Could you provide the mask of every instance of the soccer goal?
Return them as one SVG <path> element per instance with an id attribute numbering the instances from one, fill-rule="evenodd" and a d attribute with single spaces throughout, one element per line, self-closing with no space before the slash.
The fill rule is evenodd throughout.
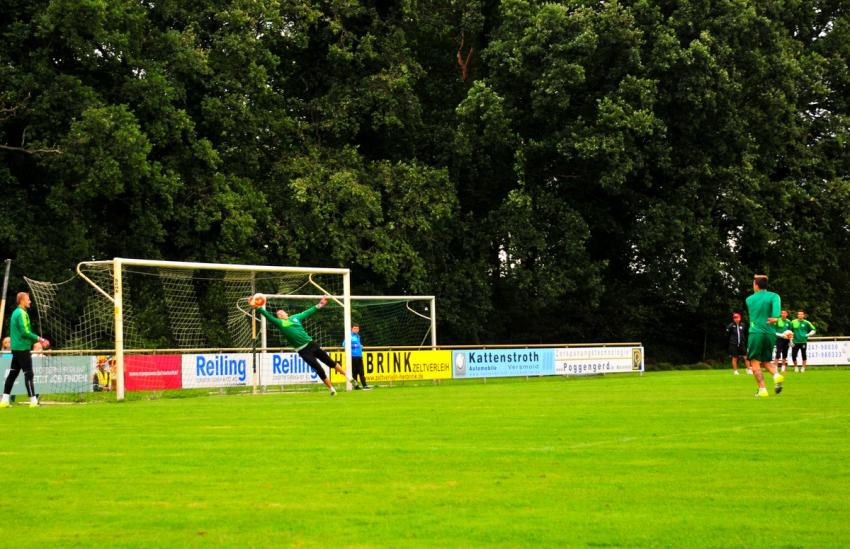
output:
<path id="1" fill-rule="evenodd" d="M 112 360 L 113 383 L 117 399 L 123 399 L 129 382 L 131 390 L 241 386 L 257 386 L 257 367 L 254 352 L 258 346 L 259 314 L 245 314 L 248 297 L 256 293 L 285 296 L 291 294 L 317 301 L 324 295 L 332 296 L 336 311 L 328 315 L 316 315 L 316 325 L 308 324 L 308 331 L 340 344 L 351 331 L 350 269 L 199 263 L 116 258 L 112 260 L 81 262 L 76 268 L 77 275 L 59 284 L 26 279 L 35 303 L 41 331 L 52 341 L 55 355 L 69 354 L 89 356 L 94 369 L 98 355 L 108 355 Z M 350 347 L 344 348 L 346 365 L 351 363 Z"/>

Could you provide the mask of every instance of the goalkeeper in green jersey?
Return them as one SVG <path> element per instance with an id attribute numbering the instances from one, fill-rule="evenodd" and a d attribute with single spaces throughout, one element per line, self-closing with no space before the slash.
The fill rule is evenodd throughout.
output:
<path id="1" fill-rule="evenodd" d="M 779 394 L 782 390 L 782 385 L 784 378 L 776 369 L 772 362 L 776 336 L 775 324 L 781 312 L 781 299 L 779 295 L 767 290 L 768 284 L 768 278 L 764 275 L 755 275 L 753 282 L 753 294 L 746 299 L 750 322 L 748 345 L 747 349 L 751 367 L 758 386 L 757 397 L 767 397 L 768 393 L 766 388 L 763 374 L 760 367 L 762 363 L 773 375 L 775 393 Z"/>
<path id="2" fill-rule="evenodd" d="M 30 407 L 39 407 L 38 396 L 35 391 L 34 384 L 34 376 L 31 352 L 34 344 L 40 344 L 44 349 L 49 345 L 49 341 L 32 332 L 29 316 L 27 310 L 31 305 L 31 300 L 29 294 L 25 292 L 18 292 L 17 297 L 17 307 L 10 318 L 10 334 L 12 358 L 11 365 L 6 378 L 2 398 L 0 402 L 0 408 L 6 408 L 10 407 L 12 389 L 20 371 L 24 372 L 25 387 L 30 399 Z"/>
<path id="3" fill-rule="evenodd" d="M 269 322 L 277 327 L 286 341 L 290 344 L 306 363 L 313 369 L 330 391 L 331 396 L 335 395 L 336 391 L 324 370 L 322 363 L 335 370 L 342 375 L 347 377 L 345 370 L 324 351 L 312 338 L 303 327 L 303 321 L 325 306 L 327 302 L 327 297 L 323 297 L 318 304 L 300 313 L 291 316 L 282 309 L 277 310 L 275 316 L 267 311 L 264 306 L 258 306 L 251 302 L 251 306 L 258 309 L 261 314 L 267 318 Z"/>

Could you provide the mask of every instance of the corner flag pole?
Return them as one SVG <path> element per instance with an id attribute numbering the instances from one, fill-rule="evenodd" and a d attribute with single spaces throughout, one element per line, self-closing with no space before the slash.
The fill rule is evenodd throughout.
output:
<path id="1" fill-rule="evenodd" d="M 0 337 L 2 337 L 4 316 L 5 315 L 6 299 L 8 284 L 9 275 L 10 271 L 11 259 L 5 259 L 6 266 L 2 290 L 2 296 L 0 296 Z"/>

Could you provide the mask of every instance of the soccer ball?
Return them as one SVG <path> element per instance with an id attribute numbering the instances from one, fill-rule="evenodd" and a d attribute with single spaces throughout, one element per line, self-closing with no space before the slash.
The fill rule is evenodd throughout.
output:
<path id="1" fill-rule="evenodd" d="M 264 294 L 258 293 L 252 296 L 249 300 L 249 304 L 253 307 L 260 307 L 266 304 L 266 298 Z"/>
<path id="2" fill-rule="evenodd" d="M 784 338 L 788 339 L 792 339 L 793 337 L 793 333 L 791 330 L 787 330 L 782 334 Z"/>

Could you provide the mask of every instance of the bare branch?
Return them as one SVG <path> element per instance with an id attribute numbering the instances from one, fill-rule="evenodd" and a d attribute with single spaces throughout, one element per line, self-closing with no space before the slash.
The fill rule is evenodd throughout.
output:
<path id="1" fill-rule="evenodd" d="M 474 48 L 470 46 L 470 48 L 466 56 L 465 61 L 464 59 L 462 50 L 464 45 L 464 34 L 462 31 L 461 36 L 461 42 L 457 54 L 457 61 L 460 67 L 461 71 L 461 75 L 462 81 L 466 81 L 468 78 L 468 74 L 469 64 L 471 60 L 474 50 Z"/>
<path id="2" fill-rule="evenodd" d="M 46 149 L 32 149 L 23 147 L 19 147 L 2 144 L 0 144 L 0 149 L 14 151 L 22 152 L 28 154 L 63 154 L 63 150 L 54 148 Z"/>

